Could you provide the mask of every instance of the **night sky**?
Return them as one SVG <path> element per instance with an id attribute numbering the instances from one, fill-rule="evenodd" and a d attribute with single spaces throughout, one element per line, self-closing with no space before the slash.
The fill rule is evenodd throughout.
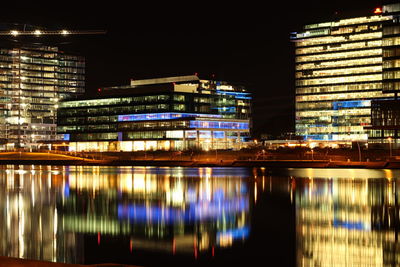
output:
<path id="1" fill-rule="evenodd" d="M 0 19 L 7 23 L 25 23 L 45 27 L 49 29 L 94 30 L 106 30 L 108 34 L 96 36 L 61 37 L 52 41 L 66 52 L 72 52 L 86 57 L 86 75 L 87 95 L 93 95 L 99 87 L 122 85 L 128 85 L 131 78 L 136 79 L 184 75 L 199 73 L 201 78 L 209 78 L 214 73 L 217 80 L 226 80 L 244 84 L 253 94 L 253 123 L 255 136 L 261 133 L 277 134 L 294 130 L 294 48 L 289 39 L 290 32 L 300 31 L 304 24 L 323 22 L 347 15 L 371 14 L 374 8 L 389 1 L 333 1 L 321 0 L 319 1 L 253 1 L 210 2 L 204 1 L 187 1 L 183 3 L 149 1 L 140 5 L 133 1 L 129 7 L 126 2 L 118 1 L 95 2 L 89 7 L 81 5 L 87 1 L 75 2 L 59 2 L 52 9 L 47 5 L 39 6 L 10 7 L 3 10 Z"/>

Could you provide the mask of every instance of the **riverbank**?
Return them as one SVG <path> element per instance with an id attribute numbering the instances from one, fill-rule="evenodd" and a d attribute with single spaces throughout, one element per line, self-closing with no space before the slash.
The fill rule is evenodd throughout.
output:
<path id="1" fill-rule="evenodd" d="M 101 159 L 87 158 L 49 153 L 9 152 L 0 153 L 0 165 L 72 165 L 83 166 L 87 165 L 102 166 L 161 166 L 172 167 L 255 167 L 278 168 L 345 168 L 386 169 L 400 169 L 400 160 L 364 162 L 354 161 L 313 160 L 277 160 L 271 159 L 267 160 L 251 159 L 244 160 L 217 158 L 183 159 L 178 158 L 174 159 L 156 159 L 158 158 L 145 159 L 125 158 L 127 157 Z"/>
<path id="2" fill-rule="evenodd" d="M 89 159 L 75 156 L 59 154 L 52 153 L 34 152 L 0 152 L 0 165 L 9 165 L 7 164 L 16 165 L 85 165 L 90 162 L 91 163 L 95 162 L 96 160 Z"/>
<path id="3" fill-rule="evenodd" d="M 372 162 L 359 162 L 337 161 L 315 160 L 242 160 L 226 161 L 222 160 L 218 161 L 190 161 L 168 160 L 115 160 L 113 161 L 102 161 L 96 162 L 96 165 L 119 166 L 148 166 L 191 167 L 254 167 L 277 168 L 353 168 L 376 169 L 400 169 L 400 162 L 390 162 L 386 161 Z"/>

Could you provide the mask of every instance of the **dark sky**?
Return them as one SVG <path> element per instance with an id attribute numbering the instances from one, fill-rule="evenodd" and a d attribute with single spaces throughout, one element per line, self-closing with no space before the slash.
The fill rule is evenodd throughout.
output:
<path id="1" fill-rule="evenodd" d="M 93 94 L 99 87 L 128 84 L 131 78 L 138 79 L 192 74 L 196 72 L 206 79 L 215 73 L 216 79 L 243 83 L 254 95 L 253 112 L 255 133 L 267 132 L 275 134 L 294 130 L 294 49 L 289 40 L 289 32 L 301 30 L 303 24 L 329 21 L 339 16 L 358 14 L 352 11 L 358 10 L 365 14 L 372 13 L 374 8 L 388 1 L 329 1 L 325 0 L 315 1 L 232 1 L 228 2 L 186 1 L 185 3 L 148 1 L 144 4 L 132 1 L 107 1 L 103 5 L 99 0 L 87 8 L 81 5 L 90 1 L 73 2 L 58 2 L 53 9 L 47 5 L 39 6 L 10 7 L 0 17 L 3 22 L 24 23 L 43 26 L 49 29 L 97 29 L 106 30 L 107 34 L 100 36 L 85 36 L 60 38 L 59 42 L 64 42 L 62 50 L 77 53 L 86 57 L 86 72 L 87 94 Z"/>

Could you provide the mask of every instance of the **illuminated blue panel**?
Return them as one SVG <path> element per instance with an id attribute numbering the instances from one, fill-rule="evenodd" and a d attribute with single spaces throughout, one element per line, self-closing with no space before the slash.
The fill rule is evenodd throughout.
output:
<path id="1" fill-rule="evenodd" d="M 69 141 L 70 139 L 70 134 L 63 134 L 63 140 L 65 141 Z"/>
<path id="2" fill-rule="evenodd" d="M 147 113 L 145 114 L 134 114 L 122 115 L 118 115 L 118 121 L 135 121 L 156 120 L 166 120 L 182 118 L 189 117 L 204 117 L 217 118 L 221 118 L 222 116 L 223 115 L 210 114 L 188 113 Z"/>
<path id="3" fill-rule="evenodd" d="M 217 139 L 221 139 L 225 138 L 225 132 L 223 131 L 214 131 L 213 134 L 213 138 Z"/>
<path id="4" fill-rule="evenodd" d="M 190 127 L 193 128 L 204 128 L 223 129 L 249 129 L 249 123 L 245 122 L 237 122 L 217 121 L 190 121 Z"/>
<path id="5" fill-rule="evenodd" d="M 334 140 L 333 135 L 331 134 L 322 134 L 318 135 L 308 135 L 304 136 L 304 139 L 307 140 Z"/>
<path id="6" fill-rule="evenodd" d="M 217 90 L 217 93 L 220 94 L 226 95 L 241 96 L 250 95 L 250 93 L 248 92 L 243 92 L 227 91 Z"/>
<path id="7" fill-rule="evenodd" d="M 332 103 L 332 106 L 334 110 L 342 109 L 347 108 L 353 108 L 366 107 L 370 107 L 371 105 L 371 100 L 356 100 L 352 101 L 337 101 Z"/>
<path id="8" fill-rule="evenodd" d="M 217 94 L 224 95 L 228 95 L 233 96 L 237 99 L 252 99 L 252 97 L 248 96 L 251 94 L 247 92 L 240 92 L 230 91 L 226 91 L 216 90 Z"/>
<path id="9" fill-rule="evenodd" d="M 236 108 L 234 107 L 214 107 L 211 109 L 216 109 L 220 112 L 234 113 L 236 112 Z"/>

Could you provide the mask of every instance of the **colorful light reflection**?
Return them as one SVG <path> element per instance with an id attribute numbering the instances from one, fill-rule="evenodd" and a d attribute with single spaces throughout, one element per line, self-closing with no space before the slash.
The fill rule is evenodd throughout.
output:
<path id="1" fill-rule="evenodd" d="M 178 221 L 182 221 L 188 223 L 213 219 L 214 220 L 222 219 L 228 216 L 243 212 L 247 212 L 249 208 L 249 204 L 248 199 L 242 198 L 236 198 L 238 199 L 225 200 L 214 202 L 201 202 L 192 204 L 191 203 L 187 209 L 179 209 L 168 207 L 155 206 L 137 205 L 134 204 L 130 205 L 118 205 L 118 219 L 128 219 L 132 222 L 142 222 L 155 223 L 160 222 L 168 224 L 173 224 Z"/>

